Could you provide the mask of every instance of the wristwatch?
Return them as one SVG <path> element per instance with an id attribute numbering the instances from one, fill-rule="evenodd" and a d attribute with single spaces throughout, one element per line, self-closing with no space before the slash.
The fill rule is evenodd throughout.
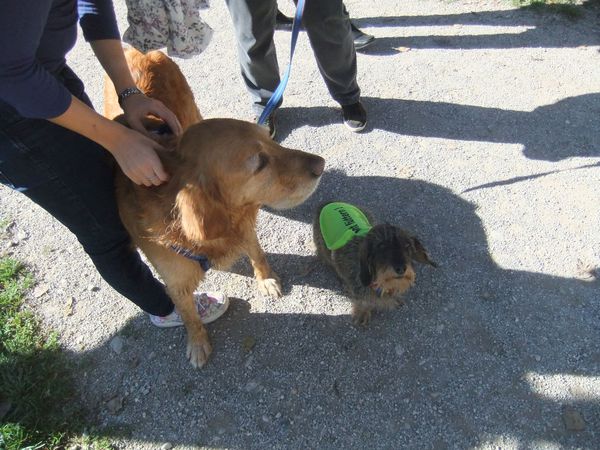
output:
<path id="1" fill-rule="evenodd" d="M 130 87 L 125 89 L 118 94 L 118 102 L 121 107 L 123 106 L 123 102 L 129 97 L 136 94 L 142 94 L 143 96 L 143 92 L 136 87 Z"/>

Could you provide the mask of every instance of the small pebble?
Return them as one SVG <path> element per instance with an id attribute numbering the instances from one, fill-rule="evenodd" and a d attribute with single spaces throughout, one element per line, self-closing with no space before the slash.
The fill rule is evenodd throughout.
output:
<path id="1" fill-rule="evenodd" d="M 586 426 L 585 421 L 583 417 L 580 412 L 572 408 L 566 408 L 563 412 L 563 421 L 567 430 L 576 432 L 585 430 Z"/>
<path id="2" fill-rule="evenodd" d="M 242 342 L 242 346 L 243 348 L 246 352 L 250 352 L 254 347 L 256 343 L 256 341 L 254 337 L 250 336 L 246 336 L 243 340 Z"/>
<path id="3" fill-rule="evenodd" d="M 397 344 L 395 347 L 395 351 L 397 355 L 398 356 L 402 356 L 404 353 L 405 352 L 403 348 L 400 344 Z"/>
<path id="4" fill-rule="evenodd" d="M 34 297 L 38 298 L 42 296 L 48 292 L 49 288 L 49 286 L 45 284 L 41 284 L 37 286 L 36 287 L 33 292 Z"/>
<path id="5" fill-rule="evenodd" d="M 107 407 L 110 413 L 114 415 L 118 414 L 122 409 L 123 407 L 123 397 L 119 396 L 116 396 L 107 402 Z"/>
<path id="6" fill-rule="evenodd" d="M 124 342 L 123 341 L 119 336 L 115 336 L 110 342 L 110 347 L 116 354 L 120 354 L 122 351 Z"/>

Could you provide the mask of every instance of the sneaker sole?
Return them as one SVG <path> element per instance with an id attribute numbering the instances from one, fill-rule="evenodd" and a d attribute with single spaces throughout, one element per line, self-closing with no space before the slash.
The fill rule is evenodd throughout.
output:
<path id="1" fill-rule="evenodd" d="M 274 127 L 272 133 L 268 125 L 262 124 L 261 123 L 260 127 L 264 129 L 268 132 L 271 139 L 274 140 L 277 131 L 276 127 Z M 256 119 L 257 121 L 256 117 L 254 121 L 256 124 Z"/>
<path id="2" fill-rule="evenodd" d="M 172 328 L 179 327 L 184 325 L 183 323 L 179 323 L 171 322 L 167 324 L 164 324 L 156 323 L 150 319 L 151 324 L 156 327 L 162 329 Z"/>
<path id="3" fill-rule="evenodd" d="M 223 315 L 228 309 L 230 303 L 228 298 L 225 294 L 223 304 L 225 307 L 219 310 L 221 312 L 217 315 L 213 316 L 208 319 L 201 319 L 203 324 L 207 324 L 211 323 L 215 321 Z M 180 327 L 185 325 L 183 322 L 179 323 L 172 322 L 167 324 L 156 323 L 150 319 L 152 325 L 158 328 L 164 329 L 171 328 Z"/>
<path id="4" fill-rule="evenodd" d="M 213 316 L 207 319 L 201 319 L 203 324 L 208 324 L 213 322 L 222 316 L 228 309 L 230 302 L 229 303 L 229 299 L 226 295 L 222 294 L 224 295 L 224 299 L 223 303 L 224 307 L 219 310 L 219 314 L 215 316 Z"/>
<path id="5" fill-rule="evenodd" d="M 360 127 L 352 127 L 346 123 L 344 121 L 344 124 L 350 131 L 355 132 L 360 132 L 364 130 L 367 124 L 366 122 Z"/>
<path id="6" fill-rule="evenodd" d="M 368 47 L 374 43 L 376 39 L 374 38 L 372 38 L 372 39 L 365 43 L 357 45 L 355 43 L 355 50 L 360 50 L 364 49 Z"/>

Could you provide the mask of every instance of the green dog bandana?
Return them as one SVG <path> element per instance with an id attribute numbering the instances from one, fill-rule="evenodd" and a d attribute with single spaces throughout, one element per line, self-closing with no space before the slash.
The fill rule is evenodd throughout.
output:
<path id="1" fill-rule="evenodd" d="M 364 236 L 373 228 L 362 211 L 353 205 L 341 202 L 328 203 L 321 211 L 319 217 L 320 229 L 326 245 L 329 250 L 335 250 L 341 248 L 355 236 Z"/>

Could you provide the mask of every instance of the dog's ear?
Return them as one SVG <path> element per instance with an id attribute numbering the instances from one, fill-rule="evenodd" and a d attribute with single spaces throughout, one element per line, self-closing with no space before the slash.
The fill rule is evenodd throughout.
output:
<path id="1" fill-rule="evenodd" d="M 370 239 L 366 238 L 360 243 L 359 254 L 359 274 L 360 280 L 363 286 L 369 286 L 372 282 L 375 275 L 375 270 L 373 258 L 373 245 Z"/>
<path id="2" fill-rule="evenodd" d="M 424 264 L 428 264 L 434 267 L 438 267 L 437 263 L 431 260 L 426 249 L 416 237 L 411 237 L 410 240 L 412 248 L 412 259 L 420 263 Z"/>
<path id="3" fill-rule="evenodd" d="M 229 220 L 226 210 L 222 203 L 217 201 L 198 186 L 189 184 L 178 193 L 176 199 L 176 205 L 179 215 L 182 231 L 187 238 L 193 241 L 198 241 L 209 240 L 218 238 L 226 233 Z"/>

